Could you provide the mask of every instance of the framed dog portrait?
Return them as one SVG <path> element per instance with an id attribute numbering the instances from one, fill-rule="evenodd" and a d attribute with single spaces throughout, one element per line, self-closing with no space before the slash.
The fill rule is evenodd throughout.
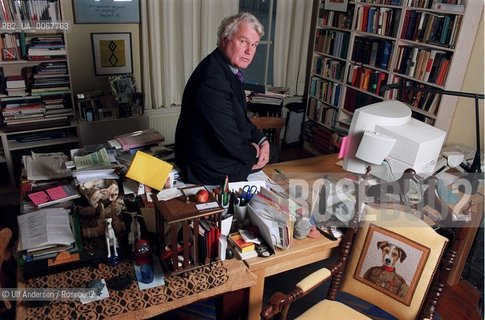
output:
<path id="1" fill-rule="evenodd" d="M 400 235 L 372 224 L 371 224 L 368 230 L 363 248 L 354 276 L 354 278 L 399 301 L 406 305 L 410 305 L 415 290 L 430 252 L 430 249 Z"/>

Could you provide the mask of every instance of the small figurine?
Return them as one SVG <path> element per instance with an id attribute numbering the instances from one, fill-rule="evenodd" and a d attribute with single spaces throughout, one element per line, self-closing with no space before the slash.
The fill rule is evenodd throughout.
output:
<path id="1" fill-rule="evenodd" d="M 110 261 L 111 262 L 116 264 L 118 256 L 117 250 L 118 244 L 116 236 L 114 230 L 112 226 L 112 218 L 107 218 L 105 219 L 106 225 L 105 235 L 106 241 L 108 254 L 107 257 Z M 113 246 L 113 256 L 112 258 L 111 251 L 111 246 Z"/>
<path id="2" fill-rule="evenodd" d="M 130 231 L 128 235 L 128 242 L 131 246 L 132 247 L 132 251 L 134 251 L 136 241 L 140 240 L 141 236 L 140 225 L 137 218 L 137 212 L 131 212 L 129 213 L 132 219 L 131 222 Z"/>

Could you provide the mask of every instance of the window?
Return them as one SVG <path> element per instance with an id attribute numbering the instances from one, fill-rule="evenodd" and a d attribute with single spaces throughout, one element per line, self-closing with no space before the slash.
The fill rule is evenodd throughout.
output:
<path id="1" fill-rule="evenodd" d="M 261 40 L 251 64 L 244 72 L 245 82 L 247 82 L 264 85 L 273 84 L 273 58 L 274 52 L 273 48 L 274 38 L 274 32 L 276 12 L 276 6 L 277 0 L 239 0 L 239 8 L 240 12 L 249 12 L 256 16 L 264 26 L 265 34 Z"/>

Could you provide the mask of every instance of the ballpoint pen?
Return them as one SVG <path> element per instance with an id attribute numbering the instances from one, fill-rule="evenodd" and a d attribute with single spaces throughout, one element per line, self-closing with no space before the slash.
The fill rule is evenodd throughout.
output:
<path id="1" fill-rule="evenodd" d="M 289 183 L 289 180 L 287 176 L 280 170 L 276 168 L 274 170 L 278 173 L 281 178 L 287 183 Z"/>

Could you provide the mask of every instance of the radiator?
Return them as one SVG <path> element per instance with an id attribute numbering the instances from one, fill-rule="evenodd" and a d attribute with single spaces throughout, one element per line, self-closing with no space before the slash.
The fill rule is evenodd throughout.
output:
<path id="1" fill-rule="evenodd" d="M 149 116 L 149 127 L 158 130 L 165 138 L 165 144 L 173 144 L 175 141 L 175 137 L 176 125 L 180 114 L 181 106 L 175 106 L 173 107 L 165 108 L 151 109 L 145 110 L 145 114 Z"/>

